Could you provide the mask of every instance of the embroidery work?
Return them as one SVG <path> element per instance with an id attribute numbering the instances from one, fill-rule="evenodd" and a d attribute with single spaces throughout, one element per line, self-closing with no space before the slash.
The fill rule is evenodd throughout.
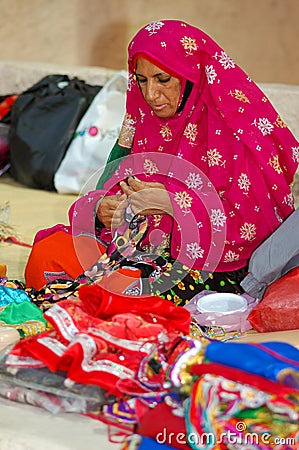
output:
<path id="1" fill-rule="evenodd" d="M 131 115 L 127 114 L 126 113 L 122 126 L 119 137 L 119 145 L 129 149 L 132 145 L 134 137 L 135 131 L 136 122 L 132 119 Z"/>

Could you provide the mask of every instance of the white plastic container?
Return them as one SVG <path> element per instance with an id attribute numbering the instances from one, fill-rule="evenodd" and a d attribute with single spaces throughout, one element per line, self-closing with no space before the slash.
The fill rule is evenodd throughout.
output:
<path id="1" fill-rule="evenodd" d="M 241 312 L 246 310 L 248 306 L 246 299 L 240 295 L 238 295 L 231 293 L 213 293 L 204 296 L 198 299 L 196 305 L 198 311 L 202 313 L 211 313 L 211 312 L 223 314 L 231 314 L 235 312 Z"/>

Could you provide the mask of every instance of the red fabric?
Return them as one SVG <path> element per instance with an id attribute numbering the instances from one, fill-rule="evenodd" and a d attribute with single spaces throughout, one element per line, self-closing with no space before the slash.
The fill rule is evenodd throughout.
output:
<path id="1" fill-rule="evenodd" d="M 204 374 L 209 373 L 216 375 L 222 376 L 242 384 L 247 384 L 257 389 L 259 389 L 265 392 L 273 393 L 278 395 L 289 394 L 294 393 L 294 389 L 284 385 L 271 381 L 264 377 L 254 374 L 238 369 L 218 363 L 205 363 L 192 366 L 191 371 L 193 375 L 200 376 Z"/>
<path id="2" fill-rule="evenodd" d="M 41 367 L 46 366 L 53 372 L 57 371 L 60 364 L 60 355 L 56 352 L 55 352 L 50 348 L 42 344 L 43 339 L 51 339 L 51 342 L 55 344 L 59 344 L 62 350 L 61 344 L 63 345 L 58 338 L 58 334 L 55 330 L 51 330 L 40 334 L 38 336 L 33 336 L 25 338 L 18 342 L 13 348 L 10 352 L 10 357 L 8 361 L 8 365 L 14 365 L 14 362 L 20 358 L 22 362 L 22 367 L 39 367 L 31 361 L 31 358 L 36 361 L 39 361 Z"/>
<path id="3" fill-rule="evenodd" d="M 136 431 L 140 435 L 153 438 L 160 444 L 164 443 L 178 449 L 190 449 L 190 447 L 185 443 L 187 439 L 187 431 L 185 423 L 185 418 L 173 413 L 172 407 L 163 402 L 158 404 L 155 408 L 149 410 L 142 415 Z"/>
<path id="4" fill-rule="evenodd" d="M 299 329 L 299 267 L 293 269 L 288 273 L 268 286 L 262 300 L 251 312 L 248 317 L 248 319 L 253 328 L 259 332 L 267 332 Z"/>
<path id="5" fill-rule="evenodd" d="M 156 296 L 148 296 L 144 295 L 138 296 L 133 296 L 115 293 L 105 290 L 102 286 L 94 284 L 95 285 L 84 285 L 79 290 L 79 297 L 82 301 L 85 309 L 91 314 L 104 320 L 108 319 L 114 315 L 129 312 L 139 315 L 149 322 L 156 322 L 163 325 L 169 331 L 178 331 L 188 335 L 190 331 L 191 314 L 185 308 L 176 306 L 169 301 Z"/>
<path id="6" fill-rule="evenodd" d="M 108 275 L 104 276 L 101 281 L 101 285 L 105 290 L 115 292 L 121 293 L 125 291 L 125 289 L 135 281 L 141 277 L 141 270 L 137 269 L 132 270 L 128 268 L 121 268 L 111 273 Z"/>
<path id="7" fill-rule="evenodd" d="M 82 309 L 80 300 L 72 300 L 60 301 L 44 313 L 45 317 L 54 328 L 51 330 L 33 337 L 23 339 L 12 349 L 8 358 L 8 364 L 12 366 L 26 365 L 30 367 L 36 367 L 36 361 L 40 362 L 39 366 L 44 364 L 52 371 L 64 371 L 71 380 L 82 383 L 95 384 L 118 396 L 123 396 L 127 394 L 141 394 L 148 391 L 147 386 L 141 386 L 137 379 L 137 373 L 140 368 L 141 364 L 145 364 L 144 370 L 147 370 L 147 361 L 150 349 L 143 344 L 153 344 L 153 349 L 160 341 L 161 332 L 166 334 L 166 330 L 158 323 L 147 323 L 140 317 L 131 313 L 114 315 L 110 320 L 104 321 L 89 314 Z M 162 370 L 160 374 L 147 374 L 149 385 L 152 381 L 156 388 L 164 383 L 165 374 Z M 169 344 L 177 335 L 168 334 Z"/>

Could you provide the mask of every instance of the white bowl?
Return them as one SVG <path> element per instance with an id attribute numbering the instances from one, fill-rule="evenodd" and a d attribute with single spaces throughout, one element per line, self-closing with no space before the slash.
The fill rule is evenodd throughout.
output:
<path id="1" fill-rule="evenodd" d="M 217 313 L 228 314 L 236 312 L 241 312 L 246 310 L 248 305 L 246 299 L 240 295 L 229 293 L 211 293 L 199 298 L 196 304 L 198 311 L 202 313 L 208 313 L 212 312 Z"/>

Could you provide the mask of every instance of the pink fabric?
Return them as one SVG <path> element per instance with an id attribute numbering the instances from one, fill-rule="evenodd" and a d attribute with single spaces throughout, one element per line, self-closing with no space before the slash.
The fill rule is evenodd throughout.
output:
<path id="1" fill-rule="evenodd" d="M 149 218 L 150 228 L 144 246 L 163 238 L 169 233 L 171 237 L 171 255 L 189 267 L 211 271 L 230 271 L 245 267 L 252 253 L 264 239 L 268 237 L 294 209 L 290 186 L 299 161 L 299 144 L 264 94 L 254 83 L 212 39 L 200 30 L 181 21 L 166 20 L 152 23 L 141 29 L 129 44 L 129 78 L 127 96 L 127 110 L 118 144 L 130 148 L 132 156 L 126 158 L 112 177 L 106 182 L 104 191 L 94 191 L 79 199 L 69 213 L 72 228 L 64 228 L 75 234 L 92 234 L 94 230 L 94 216 L 97 202 L 104 193 L 114 193 L 119 190 L 118 182 L 133 174 L 146 181 L 158 181 L 165 185 L 171 198 L 175 219 L 165 216 Z M 185 79 L 193 82 L 194 86 L 182 111 L 167 119 L 156 116 L 144 100 L 134 76 L 134 63 L 138 54 L 144 54 L 158 66 L 179 78 L 185 86 Z M 105 229 L 102 237 L 105 242 L 111 239 L 110 230 Z"/>
<path id="2" fill-rule="evenodd" d="M 129 80 L 127 96 L 127 112 L 122 131 L 124 137 L 135 134 L 131 153 L 135 157 L 122 163 L 116 175 L 120 180 L 132 173 L 146 181 L 161 181 L 167 188 L 172 200 L 176 222 L 164 216 L 158 228 L 171 233 L 172 256 L 192 268 L 222 271 L 235 270 L 245 266 L 252 252 L 293 210 L 293 198 L 290 188 L 299 160 L 299 147 L 298 143 L 264 94 L 218 45 L 202 31 L 180 21 L 166 20 L 152 23 L 140 30 L 129 45 Z M 157 117 L 144 100 L 134 76 L 134 63 L 136 56 L 141 53 L 147 55 L 156 65 L 180 78 L 191 80 L 195 84 L 183 110 L 170 119 Z M 121 138 L 119 144 L 126 146 L 126 142 Z"/>

